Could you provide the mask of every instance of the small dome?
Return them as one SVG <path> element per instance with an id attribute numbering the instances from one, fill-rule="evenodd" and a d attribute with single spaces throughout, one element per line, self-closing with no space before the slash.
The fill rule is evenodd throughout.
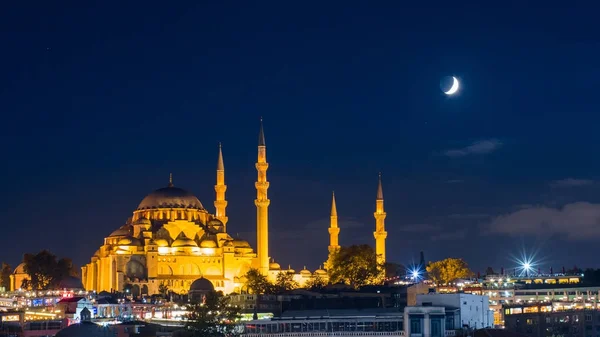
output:
<path id="1" fill-rule="evenodd" d="M 125 237 L 127 238 L 123 238 L 118 241 L 118 245 L 123 246 L 141 246 L 142 244 L 140 240 L 136 238 L 130 237 Z"/>
<path id="2" fill-rule="evenodd" d="M 139 218 L 141 219 L 136 220 L 134 224 L 139 225 L 151 225 L 151 221 L 144 217 Z"/>
<path id="3" fill-rule="evenodd" d="M 217 243 L 213 240 L 209 239 L 205 239 L 200 242 L 200 247 L 203 248 L 215 248 L 217 247 Z"/>
<path id="4" fill-rule="evenodd" d="M 272 270 L 281 270 L 281 266 L 277 263 L 276 262 L 272 262 L 271 264 L 270 262 L 269 269 Z"/>
<path id="5" fill-rule="evenodd" d="M 124 236 L 131 236 L 133 233 L 133 229 L 131 225 L 126 224 L 126 225 L 121 226 L 120 228 L 112 232 L 109 236 L 109 237 Z"/>
<path id="6" fill-rule="evenodd" d="M 301 270 L 300 273 L 303 276 L 308 276 L 312 275 L 312 273 L 304 267 L 305 268 Z"/>
<path id="7" fill-rule="evenodd" d="M 186 208 L 204 210 L 204 208 L 199 199 L 189 192 L 180 188 L 173 187 L 171 183 L 168 187 L 162 188 L 155 191 L 146 196 L 141 202 L 136 210 L 141 210 L 163 208 Z"/>
<path id="8" fill-rule="evenodd" d="M 133 241 L 129 238 L 123 238 L 118 241 L 118 245 L 130 245 L 132 242 Z"/>
<path id="9" fill-rule="evenodd" d="M 246 241 L 237 239 L 234 239 L 232 243 L 233 243 L 234 247 L 243 248 L 251 248 L 250 244 Z"/>
<path id="10" fill-rule="evenodd" d="M 207 226 L 212 227 L 218 227 L 223 226 L 223 222 L 216 218 L 213 218 L 207 222 Z"/>
<path id="11" fill-rule="evenodd" d="M 325 270 L 321 269 L 317 269 L 315 272 L 315 274 L 320 275 L 327 275 L 327 272 Z"/>
<path id="12" fill-rule="evenodd" d="M 169 245 L 168 241 L 164 239 L 157 239 L 156 238 L 155 243 L 158 247 L 168 247 Z"/>
<path id="13" fill-rule="evenodd" d="M 214 286 L 211 281 L 203 277 L 202 276 L 201 278 L 197 279 L 192 283 L 190 287 L 190 291 L 206 292 L 210 291 L 214 291 Z"/>
<path id="14" fill-rule="evenodd" d="M 174 247 L 198 247 L 197 243 L 195 241 L 188 238 L 182 237 L 183 238 L 179 238 L 174 241 L 171 246 Z"/>
<path id="15" fill-rule="evenodd" d="M 60 289 L 84 289 L 81 279 L 78 278 L 73 276 L 68 276 L 64 278 L 59 282 L 58 287 Z"/>

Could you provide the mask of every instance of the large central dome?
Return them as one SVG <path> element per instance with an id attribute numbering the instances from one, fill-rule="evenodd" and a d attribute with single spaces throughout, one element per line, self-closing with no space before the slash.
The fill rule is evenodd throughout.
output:
<path id="1" fill-rule="evenodd" d="M 136 210 L 143 210 L 161 208 L 186 208 L 204 210 L 204 208 L 199 199 L 189 192 L 183 189 L 175 187 L 171 184 L 168 187 L 162 188 L 155 191 L 146 196 L 141 202 Z"/>

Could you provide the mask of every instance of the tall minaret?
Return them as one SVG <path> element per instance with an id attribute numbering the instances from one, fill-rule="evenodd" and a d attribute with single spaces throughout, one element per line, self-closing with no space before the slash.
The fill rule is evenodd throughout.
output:
<path id="1" fill-rule="evenodd" d="M 268 209 L 270 202 L 267 196 L 267 192 L 269 185 L 266 174 L 269 165 L 266 160 L 266 146 L 263 127 L 262 119 L 261 117 L 258 145 L 258 157 L 256 165 L 258 176 L 255 185 L 257 192 L 257 197 L 255 201 L 255 204 L 257 208 L 257 250 L 259 270 L 263 275 L 267 275 L 269 268 L 268 239 Z"/>
<path id="2" fill-rule="evenodd" d="M 338 220 L 336 204 L 335 198 L 335 194 L 332 192 L 332 202 L 330 218 L 330 226 L 328 230 L 330 235 L 330 243 L 328 247 L 329 255 L 327 264 L 329 265 L 332 255 L 340 249 L 338 238 L 340 232 L 340 228 L 338 226 Z"/>
<path id="3" fill-rule="evenodd" d="M 339 244 L 338 237 L 340 230 L 338 226 L 338 218 L 336 204 L 335 195 L 333 192 L 332 197 L 332 202 L 330 218 L 330 226 L 328 230 L 330 235 L 330 244 L 328 248 L 330 255 L 340 248 Z"/>
<path id="4" fill-rule="evenodd" d="M 376 226 L 374 234 L 375 239 L 376 243 L 376 252 L 378 259 L 380 263 L 386 263 L 385 245 L 385 241 L 387 236 L 387 232 L 385 230 L 385 222 L 386 214 L 384 210 L 384 203 L 382 185 L 381 173 L 379 173 L 379 179 L 377 192 L 376 205 L 376 210 L 374 215 L 376 222 Z"/>
<path id="5" fill-rule="evenodd" d="M 226 231 L 226 225 L 228 221 L 228 217 L 226 215 L 226 208 L 228 203 L 225 198 L 225 193 L 227 189 L 227 185 L 225 183 L 225 177 L 223 157 L 221 143 L 219 143 L 219 150 L 217 167 L 216 176 L 216 183 L 215 187 L 216 197 L 214 204 L 216 211 L 215 217 L 223 223 L 224 227 L 224 231 Z"/>

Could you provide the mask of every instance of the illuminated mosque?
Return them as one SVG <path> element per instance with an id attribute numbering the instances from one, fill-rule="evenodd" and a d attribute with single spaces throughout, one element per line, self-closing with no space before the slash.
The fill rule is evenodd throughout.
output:
<path id="1" fill-rule="evenodd" d="M 244 276 L 250 268 L 255 268 L 272 280 L 281 272 L 289 272 L 300 285 L 318 276 L 327 280 L 327 272 L 322 269 L 311 272 L 305 268 L 297 273 L 292 268 L 283 269 L 269 257 L 268 210 L 270 202 L 267 195 L 268 191 L 266 145 L 261 119 L 258 146 L 258 157 L 255 165 L 258 175 L 255 185 L 257 196 L 255 200 L 257 221 L 257 247 L 256 252 L 247 241 L 231 237 L 227 232 L 228 223 L 224 161 L 220 144 L 216 173 L 214 214 L 209 213 L 197 197 L 183 189 L 174 186 L 171 175 L 167 187 L 158 189 L 145 197 L 127 222 L 104 239 L 104 244 L 92 255 L 91 262 L 82 267 L 82 283 L 86 290 L 105 291 L 123 291 L 127 288 L 138 294 L 157 294 L 161 285 L 176 293 L 184 294 L 202 288 L 210 288 L 228 293 L 242 291 L 245 282 Z M 375 231 L 376 251 L 381 261 L 385 261 L 385 242 L 387 234 L 384 223 L 386 214 L 383 207 L 383 196 L 380 176 L 378 185 L 375 217 L 376 221 Z M 330 239 L 329 256 L 339 248 L 338 238 L 339 232 L 336 204 L 333 195 L 329 229 Z"/>

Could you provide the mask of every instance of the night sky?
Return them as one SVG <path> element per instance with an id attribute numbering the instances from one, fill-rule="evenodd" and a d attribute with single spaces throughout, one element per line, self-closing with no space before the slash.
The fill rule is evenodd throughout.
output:
<path id="1" fill-rule="evenodd" d="M 123 224 L 146 194 L 167 184 L 172 171 L 175 185 L 192 191 L 212 214 L 218 143 L 222 141 L 225 163 L 230 234 L 255 243 L 255 160 L 260 116 L 264 118 L 270 181 L 270 254 L 283 266 L 316 268 L 326 259 L 331 192 L 335 189 L 341 228 L 340 244 L 373 243 L 377 173 L 383 172 L 388 260 L 406 264 L 417 260 L 422 249 L 427 260 L 461 256 L 476 270 L 515 266 L 514 257 L 537 252 L 542 268 L 599 267 L 595 248 L 600 237 L 600 139 L 597 91 L 600 85 L 600 39 L 595 8 L 486 7 L 458 2 L 424 8 L 401 7 L 400 3 L 278 2 L 219 2 L 200 4 L 189 2 L 73 2 L 60 8 L 57 2 L 24 3 L 16 1 L 0 9 L 0 96 L 3 191 L 0 195 L 1 259 L 16 265 L 24 253 L 47 248 L 80 264 L 86 262 L 108 234 Z M 460 94 L 449 98 L 440 91 L 440 78 L 455 75 L 462 81 Z"/>

